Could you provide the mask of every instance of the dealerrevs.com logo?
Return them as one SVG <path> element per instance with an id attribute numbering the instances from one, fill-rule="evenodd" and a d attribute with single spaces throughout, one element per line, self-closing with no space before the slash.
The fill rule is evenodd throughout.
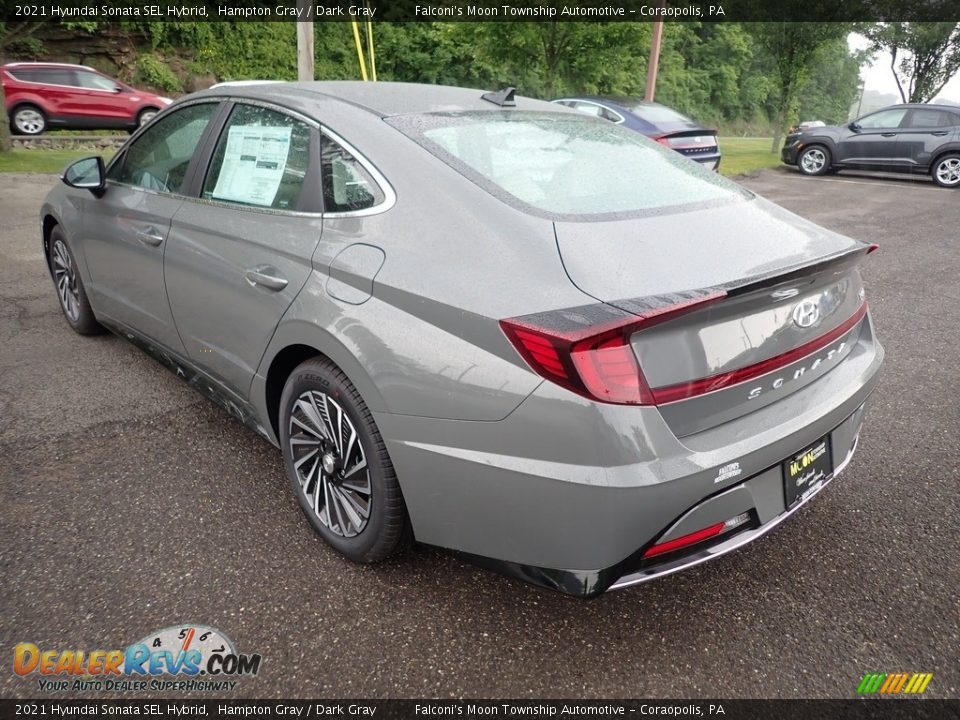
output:
<path id="1" fill-rule="evenodd" d="M 48 649 L 26 641 L 15 646 L 13 670 L 19 676 L 38 675 L 39 690 L 44 692 L 73 691 L 140 692 L 145 691 L 228 691 L 233 689 L 241 677 L 255 676 L 259 672 L 262 658 L 260 654 L 240 654 L 227 636 L 215 628 L 197 624 L 185 623 L 154 632 L 123 650 Z"/>

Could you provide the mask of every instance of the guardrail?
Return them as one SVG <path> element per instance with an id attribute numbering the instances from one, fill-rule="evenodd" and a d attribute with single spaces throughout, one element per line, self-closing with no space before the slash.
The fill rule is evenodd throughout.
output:
<path id="1" fill-rule="evenodd" d="M 92 148 L 90 149 L 117 149 L 128 139 L 130 135 L 70 135 L 47 134 L 36 136 L 10 135 L 12 149 L 57 149 L 66 150 Z"/>

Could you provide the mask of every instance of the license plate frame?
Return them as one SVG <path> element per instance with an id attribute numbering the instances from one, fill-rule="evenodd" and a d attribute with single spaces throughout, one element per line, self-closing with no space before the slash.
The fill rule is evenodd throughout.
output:
<path id="1" fill-rule="evenodd" d="M 782 471 L 784 491 L 785 507 L 790 508 L 818 489 L 833 476 L 833 457 L 830 434 L 829 433 L 782 462 Z"/>

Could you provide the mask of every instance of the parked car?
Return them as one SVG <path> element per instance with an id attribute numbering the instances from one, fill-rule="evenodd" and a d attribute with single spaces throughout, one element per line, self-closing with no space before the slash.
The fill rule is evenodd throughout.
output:
<path id="1" fill-rule="evenodd" d="M 18 62 L 0 66 L 0 77 L 5 97 L 5 105 L 12 132 L 23 135 L 38 135 L 50 128 L 77 129 L 122 129 L 133 130 L 149 121 L 163 108 L 172 103 L 171 99 L 138 90 L 86 66 L 54 63 Z"/>
<path id="2" fill-rule="evenodd" d="M 719 170 L 721 155 L 716 130 L 709 129 L 672 109 L 659 103 L 627 98 L 576 97 L 558 99 L 553 102 L 571 107 L 584 113 L 600 117 L 640 133 L 713 170 Z"/>
<path id="3" fill-rule="evenodd" d="M 144 349 L 282 450 L 291 489 L 312 527 L 332 546 L 357 563 L 383 560 L 411 539 L 448 549 L 513 576 L 583 597 L 642 582 L 712 559 L 764 534 L 820 492 L 850 461 L 883 356 L 866 305 L 859 266 L 874 247 L 819 227 L 712 173 L 703 172 L 641 135 L 554 104 L 470 89 L 395 83 L 314 82 L 213 88 L 179 100 L 134 135 L 108 164 L 96 156 L 71 164 L 41 206 L 42 247 L 67 323 L 82 335 L 108 328 Z"/>
<path id="4" fill-rule="evenodd" d="M 827 126 L 807 129 L 787 135 L 781 155 L 783 163 L 797 166 L 804 175 L 820 175 L 844 169 L 853 169 L 922 174 L 929 174 L 938 185 L 945 187 L 960 187 L 960 107 L 928 104 L 903 104 L 889 107 L 869 114 L 842 126 Z"/>

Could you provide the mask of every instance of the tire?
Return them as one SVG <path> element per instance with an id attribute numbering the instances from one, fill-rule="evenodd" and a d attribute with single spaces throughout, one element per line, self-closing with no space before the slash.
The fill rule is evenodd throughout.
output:
<path id="1" fill-rule="evenodd" d="M 150 107 L 142 109 L 137 116 L 137 130 L 151 120 L 158 114 L 159 110 L 157 108 Z"/>
<path id="2" fill-rule="evenodd" d="M 952 188 L 960 187 L 960 153 L 953 152 L 940 157 L 934 162 L 931 168 L 931 176 L 934 182 L 941 187 Z"/>
<path id="3" fill-rule="evenodd" d="M 280 437 L 288 480 L 301 507 L 314 529 L 330 545 L 355 563 L 373 563 L 385 559 L 406 544 L 411 537 L 405 502 L 385 445 L 370 412 L 356 389 L 342 371 L 328 359 L 317 357 L 306 361 L 297 367 L 287 380 L 280 401 Z"/>
<path id="4" fill-rule="evenodd" d="M 72 251 L 61 228 L 57 225 L 51 232 L 49 247 L 49 261 L 60 306 L 67 322 L 76 333 L 83 335 L 93 335 L 103 333 L 104 329 L 97 320 L 91 307 Z"/>
<path id="5" fill-rule="evenodd" d="M 797 159 L 797 166 L 801 173 L 810 176 L 817 176 L 824 175 L 830 172 L 831 168 L 832 158 L 829 149 L 822 145 L 811 145 L 803 150 Z"/>
<path id="6" fill-rule="evenodd" d="M 14 134 L 30 136 L 34 136 L 42 134 L 47 129 L 47 120 L 43 111 L 39 108 L 33 105 L 26 104 L 18 106 L 10 116 L 10 122 L 11 130 Z"/>

